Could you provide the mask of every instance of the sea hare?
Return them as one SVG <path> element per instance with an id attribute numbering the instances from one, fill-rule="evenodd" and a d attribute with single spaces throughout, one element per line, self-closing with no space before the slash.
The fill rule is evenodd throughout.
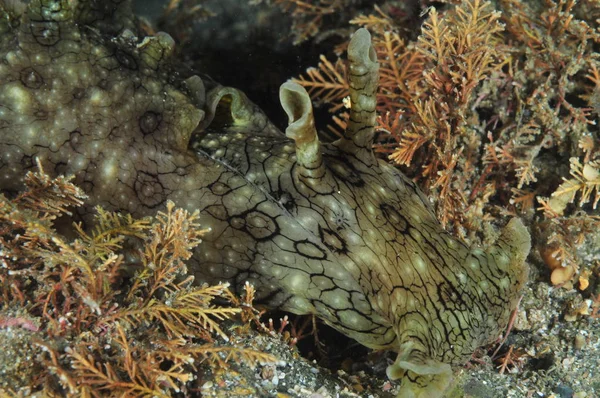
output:
<path id="1" fill-rule="evenodd" d="M 198 75 L 180 79 L 169 64 L 174 41 L 164 32 L 138 41 L 133 22 L 123 16 L 128 2 L 112 2 L 110 7 L 94 9 L 98 2 L 33 0 L 27 4 L 14 2 L 0 10 L 0 185 L 5 192 L 21 189 L 24 175 L 38 157 L 50 173 L 72 175 L 90 196 L 90 206 L 99 204 L 141 216 L 155 213 L 168 199 L 189 210 L 200 209 L 202 225 L 210 229 L 188 267 L 198 280 L 211 282 L 228 281 L 239 289 L 247 280 L 256 286 L 261 301 L 298 314 L 313 313 L 341 332 L 369 347 L 398 351 L 397 361 L 387 369 L 391 379 L 402 378 L 400 396 L 440 396 L 450 382 L 452 365 L 465 363 L 477 347 L 496 338 L 507 323 L 527 274 L 524 262 L 530 248 L 529 233 L 518 218 L 508 221 L 496 243 L 484 249 L 470 248 L 446 232 L 433 214 L 427 199 L 411 181 L 372 153 L 374 131 L 378 64 L 367 29 L 358 29 L 348 47 L 351 111 L 345 136 L 329 145 L 318 141 L 310 98 L 302 87 L 290 81 L 281 85 L 280 101 L 290 121 L 283 135 L 241 91 L 204 82 Z"/>

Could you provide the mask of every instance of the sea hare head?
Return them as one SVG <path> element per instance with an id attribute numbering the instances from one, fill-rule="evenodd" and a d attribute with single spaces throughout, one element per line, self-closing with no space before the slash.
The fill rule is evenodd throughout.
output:
<path id="1" fill-rule="evenodd" d="M 448 234 L 435 218 L 426 200 L 416 187 L 395 169 L 375 159 L 371 149 L 375 122 L 375 96 L 378 67 L 368 32 L 362 28 L 354 36 L 349 46 L 351 101 L 351 113 L 344 137 L 331 145 L 319 145 L 306 92 L 295 83 L 285 83 L 281 89 L 281 102 L 291 120 L 286 135 L 295 140 L 299 166 L 295 174 L 299 182 L 312 188 L 305 194 L 316 193 L 310 200 L 325 208 L 349 206 L 355 216 L 342 235 L 345 242 L 349 242 L 353 232 L 356 239 L 346 248 L 349 261 L 340 261 L 359 283 L 371 307 L 391 325 L 393 332 L 372 325 L 371 333 L 364 333 L 369 321 L 356 316 L 339 317 L 333 325 L 368 346 L 398 350 L 398 359 L 387 371 L 391 379 L 403 378 L 402 396 L 436 396 L 446 389 L 451 378 L 451 364 L 465 363 L 476 348 L 497 338 L 505 327 L 518 300 L 520 289 L 526 280 L 527 268 L 524 262 L 530 250 L 529 232 L 518 218 L 511 220 L 502 231 L 496 243 L 486 249 L 471 249 Z M 319 199 L 325 187 L 332 187 L 344 201 L 338 200 L 336 205 Z"/>

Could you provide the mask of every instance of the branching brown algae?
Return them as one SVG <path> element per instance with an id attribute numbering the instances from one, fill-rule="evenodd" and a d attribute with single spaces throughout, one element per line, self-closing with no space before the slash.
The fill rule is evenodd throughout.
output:
<path id="1" fill-rule="evenodd" d="M 256 287 L 258 300 L 296 314 L 315 314 L 326 323 L 368 347 L 397 351 L 397 361 L 387 369 L 390 379 L 403 378 L 399 397 L 439 397 L 451 382 L 451 366 L 466 363 L 476 348 L 497 338 L 507 324 L 528 274 L 524 262 L 530 250 L 529 234 L 519 218 L 510 219 L 495 243 L 484 249 L 470 248 L 444 230 L 418 187 L 395 168 L 376 157 L 372 149 L 376 115 L 375 107 L 379 64 L 367 29 L 356 30 L 348 47 L 351 114 L 343 137 L 328 145 L 317 138 L 310 99 L 304 88 L 290 80 L 280 87 L 280 102 L 290 121 L 283 135 L 241 91 L 205 81 L 196 75 L 181 80 L 169 64 L 175 42 L 164 32 L 140 40 L 129 20 L 94 10 L 87 2 L 36 0 L 0 11 L 6 15 L 0 23 L 0 188 L 7 193 L 22 189 L 24 175 L 38 160 L 51 175 L 74 175 L 74 181 L 91 198 L 81 216 L 86 220 L 93 205 L 144 217 L 164 208 L 169 200 L 190 212 L 199 211 L 199 225 L 208 229 L 187 267 L 197 280 L 215 283 L 228 281 L 240 292 L 247 280 Z"/>

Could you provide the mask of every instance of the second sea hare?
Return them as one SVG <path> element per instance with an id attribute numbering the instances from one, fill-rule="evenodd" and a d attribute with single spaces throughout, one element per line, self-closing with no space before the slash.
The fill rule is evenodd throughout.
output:
<path id="1" fill-rule="evenodd" d="M 140 41 L 132 31 L 134 24 L 123 16 L 128 2 L 115 2 L 113 8 L 94 9 L 94 2 L 32 0 L 27 6 L 17 1 L 0 9 L 0 187 L 7 192 L 22 189 L 24 173 L 32 168 L 37 157 L 50 173 L 71 175 L 90 197 L 90 203 L 143 216 L 155 213 L 169 200 L 189 210 L 200 210 L 202 226 L 210 229 L 188 267 L 198 280 L 210 282 L 229 281 L 239 290 L 247 280 L 256 286 L 260 301 L 299 314 L 315 314 L 330 325 L 368 347 L 395 350 L 399 355 L 387 373 L 392 379 L 402 378 L 400 396 L 440 397 L 451 380 L 451 365 L 465 363 L 477 347 L 495 339 L 507 324 L 527 275 L 525 260 L 530 248 L 529 234 L 519 219 L 510 220 L 495 243 L 485 249 L 468 247 L 443 229 L 420 190 L 395 168 L 376 158 L 372 150 L 374 130 L 378 64 L 367 30 L 356 31 L 348 48 L 351 112 L 345 136 L 329 145 L 318 142 L 310 98 L 302 87 L 289 81 L 281 86 L 280 100 L 290 122 L 283 135 L 241 91 L 220 86 L 210 88 L 196 75 L 183 80 L 170 72 L 169 57 L 174 45 L 171 38 L 163 32 Z"/>

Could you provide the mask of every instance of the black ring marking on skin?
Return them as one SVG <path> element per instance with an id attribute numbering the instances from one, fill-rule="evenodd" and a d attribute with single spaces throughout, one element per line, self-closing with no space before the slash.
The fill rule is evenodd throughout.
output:
<path id="1" fill-rule="evenodd" d="M 156 131 L 159 127 L 162 120 L 162 115 L 158 113 L 151 111 L 146 111 L 139 119 L 139 126 L 141 130 L 144 135 L 150 134 Z"/>
<path id="2" fill-rule="evenodd" d="M 135 180 L 134 187 L 137 197 L 143 205 L 149 208 L 155 208 L 161 206 L 166 201 L 167 195 L 164 188 L 159 179 L 158 176 L 147 173 L 142 171 L 138 171 L 137 176 Z"/>
<path id="3" fill-rule="evenodd" d="M 34 69 L 30 67 L 27 67 L 20 72 L 20 80 L 25 87 L 32 89 L 39 89 L 44 84 L 44 80 L 42 76 Z"/>

